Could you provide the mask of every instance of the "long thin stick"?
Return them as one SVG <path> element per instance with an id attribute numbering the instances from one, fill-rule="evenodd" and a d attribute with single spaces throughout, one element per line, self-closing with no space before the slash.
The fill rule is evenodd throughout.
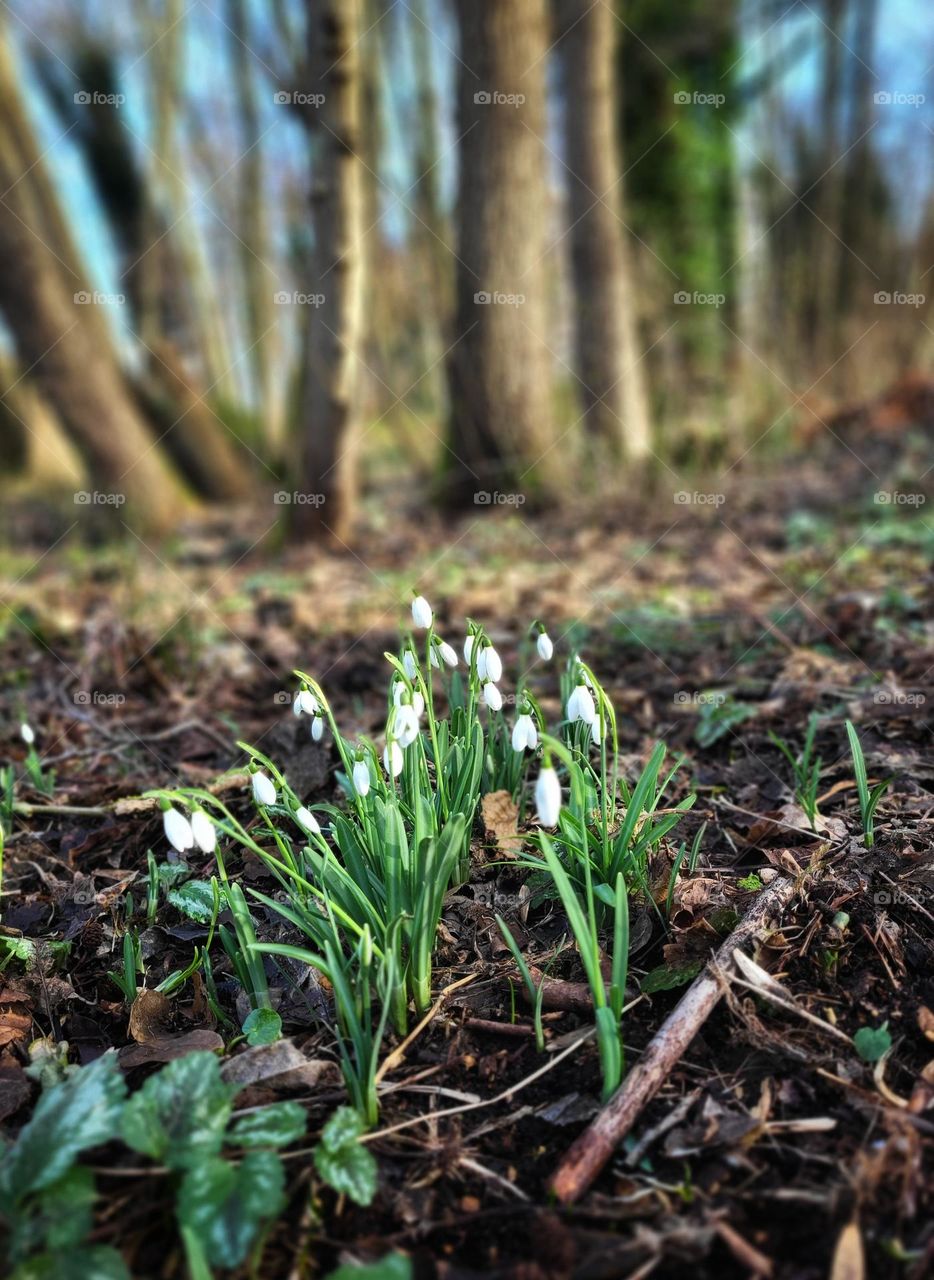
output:
<path id="1" fill-rule="evenodd" d="M 695 981 L 653 1038 L 639 1062 L 627 1075 L 621 1086 L 589 1126 L 570 1147 L 551 1180 L 550 1189 L 562 1203 L 573 1203 L 589 1188 L 644 1108 L 661 1086 L 719 1000 L 723 989 L 713 974 L 705 970 Z M 797 880 L 780 878 L 761 892 L 746 915 L 720 947 L 715 956 L 716 967 L 730 969 L 733 951 L 751 941 L 791 902 L 798 888 Z"/>

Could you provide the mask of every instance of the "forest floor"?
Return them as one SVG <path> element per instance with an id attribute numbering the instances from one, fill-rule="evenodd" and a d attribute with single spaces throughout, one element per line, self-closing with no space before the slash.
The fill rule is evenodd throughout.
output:
<path id="1" fill-rule="evenodd" d="M 540 617 L 564 653 L 583 653 L 616 703 L 623 767 L 634 778 L 658 739 L 683 760 L 670 793 L 699 799 L 676 835 L 688 843 L 706 823 L 694 872 L 676 881 L 669 912 L 633 901 L 631 977 L 634 1007 L 625 1016 L 626 1065 L 632 1065 L 717 944 L 775 872 L 816 869 L 756 958 L 780 983 L 795 1013 L 727 979 L 724 997 L 592 1189 L 573 1209 L 552 1204 L 545 1189 L 563 1154 L 599 1107 L 600 1079 L 589 1014 L 578 1006 L 546 1009 L 547 1053 L 539 1057 L 493 913 L 508 905 L 520 948 L 540 963 L 568 930 L 559 906 L 525 901 L 492 831 L 475 833 L 472 880 L 448 896 L 434 981 L 437 991 L 462 980 L 387 1077 L 379 1129 L 369 1142 L 380 1166 L 378 1197 L 367 1210 L 339 1198 L 317 1180 L 305 1147 L 288 1155 L 290 1204 L 266 1242 L 262 1275 L 322 1275 L 344 1258 L 366 1259 L 400 1248 L 414 1256 L 418 1277 L 920 1277 L 934 1271 L 934 520 L 928 506 L 903 495 L 930 494 L 929 458 L 934 419 L 896 427 L 860 418 L 813 442 L 798 461 L 736 468 L 726 481 L 666 483 L 630 505 L 565 517 L 479 508 L 452 527 L 418 512 L 373 519 L 351 551 L 270 551 L 268 526 L 255 512 L 182 531 L 170 553 L 129 538 L 122 547 L 76 548 L 69 532 L 46 554 L 46 529 L 20 533 L 5 555 L 2 755 L 16 767 L 15 812 L 3 866 L 2 935 L 69 942 L 67 954 L 3 968 L 0 991 L 0 1117 L 9 1136 L 28 1119 L 37 1088 L 23 1072 L 27 1046 L 38 1035 L 66 1041 L 82 1063 L 115 1046 L 132 1085 L 185 1046 L 223 1044 L 209 1009 L 190 987 L 172 1002 L 169 1022 L 154 1029 L 134 1019 L 109 976 L 117 951 L 126 892 L 145 893 L 147 849 L 162 851 L 160 814 L 129 799 L 152 786 L 209 785 L 226 772 L 230 803 L 248 813 L 238 738 L 261 746 L 309 803 L 337 797 L 329 743 L 315 745 L 289 711 L 292 667 L 312 672 L 328 693 L 344 733 L 380 733 L 385 717 L 386 649 L 396 650 L 411 586 L 419 586 L 437 607 L 440 630 L 460 647 L 466 615 L 486 624 L 510 674 L 525 667 L 527 625 Z M 97 1241 L 117 1244 L 135 1276 L 185 1274 L 180 1249 L 165 1250 L 172 1203 L 158 1173 L 136 1170 L 127 1151 L 98 1159 Z M 307 975 L 281 994 L 285 1034 L 314 1068 L 256 1080 L 246 1104 L 293 1097 L 308 1107 L 313 1135 L 341 1098 L 325 996 Z M 788 767 L 769 731 L 800 747 L 810 714 L 820 714 L 817 744 L 822 760 L 819 834 L 793 801 Z M 206 930 L 168 908 L 143 938 L 148 984 L 186 964 Z M 871 779 L 890 779 L 868 850 L 862 836 L 844 720 L 858 727 Z M 24 775 L 19 721 L 28 720 L 46 769 L 55 771 L 52 794 L 39 794 Z M 834 1032 L 888 1026 L 891 1052 L 874 1065 L 863 1060 Z M 582 977 L 574 951 L 563 951 L 553 974 L 574 982 Z M 667 888 L 676 842 L 660 852 L 656 883 Z M 555 711 L 557 689 L 535 674 L 543 699 Z M 235 996 L 217 956 L 219 990 Z M 244 868 L 244 877 L 261 886 L 263 867 Z"/>

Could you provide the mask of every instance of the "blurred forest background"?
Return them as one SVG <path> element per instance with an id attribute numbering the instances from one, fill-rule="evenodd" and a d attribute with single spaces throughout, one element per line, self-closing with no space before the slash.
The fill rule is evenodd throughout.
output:
<path id="1" fill-rule="evenodd" d="M 553 504 L 573 494 L 624 495 L 645 478 L 670 476 L 806 447 L 840 409 L 930 366 L 934 329 L 928 288 L 933 261 L 934 29 L 924 0 L 250 0 L 17 0 L 0 14 L 0 431 L 6 492 L 98 508 L 144 532 L 168 531 L 201 506 L 262 501 L 291 538 L 351 541 L 361 496 L 376 506 L 403 491 L 414 505 Z"/>

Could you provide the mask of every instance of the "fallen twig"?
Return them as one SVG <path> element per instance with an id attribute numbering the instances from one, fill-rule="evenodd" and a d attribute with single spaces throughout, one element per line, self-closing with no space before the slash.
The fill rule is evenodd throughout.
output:
<path id="1" fill-rule="evenodd" d="M 713 972 L 705 971 L 695 981 L 661 1027 L 636 1065 L 607 1104 L 566 1153 L 551 1181 L 550 1188 L 560 1201 L 571 1204 L 588 1189 L 646 1105 L 656 1093 L 720 999 L 722 988 Z M 791 901 L 798 889 L 798 880 L 779 878 L 759 894 L 749 911 L 717 951 L 713 964 L 722 969 L 729 968 L 734 951 L 756 938 Z"/>

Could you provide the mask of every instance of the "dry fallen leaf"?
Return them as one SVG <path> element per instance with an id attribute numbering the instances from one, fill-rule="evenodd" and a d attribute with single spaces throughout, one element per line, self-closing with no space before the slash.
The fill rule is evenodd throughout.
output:
<path id="1" fill-rule="evenodd" d="M 508 857 L 515 857 L 521 848 L 522 838 L 518 833 L 518 809 L 509 792 L 504 790 L 486 794 L 482 799 L 481 809 L 485 830 L 494 841 L 500 853 Z"/>
<path id="2" fill-rule="evenodd" d="M 138 994 L 131 1007 L 129 1021 L 129 1034 L 138 1043 L 150 1043 L 162 1040 L 171 1035 L 169 1028 L 171 1004 L 165 995 L 155 990 L 145 989 Z"/>
<path id="3" fill-rule="evenodd" d="M 846 1225 L 838 1238 L 830 1270 L 829 1280 L 865 1280 L 865 1262 L 862 1238 L 858 1224 L 854 1221 Z"/>

